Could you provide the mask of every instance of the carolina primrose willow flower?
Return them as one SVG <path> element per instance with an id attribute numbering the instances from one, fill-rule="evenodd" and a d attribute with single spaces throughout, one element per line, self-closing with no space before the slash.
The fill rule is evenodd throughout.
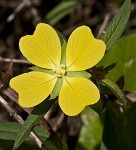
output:
<path id="1" fill-rule="evenodd" d="M 70 36 L 67 43 L 66 50 L 65 61 L 66 62 L 62 61 L 61 47 L 61 43 L 59 38 L 55 30 L 47 24 L 41 23 L 37 25 L 37 26 L 35 31 L 33 35 L 28 35 L 21 38 L 19 42 L 19 46 L 22 53 L 27 59 L 29 61 L 33 64 L 43 69 L 40 72 L 35 70 L 28 73 L 25 73 L 11 79 L 10 85 L 19 95 L 19 104 L 23 107 L 32 107 L 37 105 L 46 99 L 52 92 L 58 80 L 62 78 L 62 85 L 58 96 L 58 100 L 60 107 L 65 114 L 72 116 L 79 114 L 83 110 L 85 106 L 90 105 L 95 103 L 99 100 L 100 96 L 99 90 L 94 83 L 80 74 L 81 73 L 97 64 L 101 60 L 104 55 L 106 47 L 104 42 L 101 40 L 95 39 L 89 27 L 85 26 L 81 26 L 75 29 Z M 75 73 L 70 76 L 70 75 L 73 71 Z"/>

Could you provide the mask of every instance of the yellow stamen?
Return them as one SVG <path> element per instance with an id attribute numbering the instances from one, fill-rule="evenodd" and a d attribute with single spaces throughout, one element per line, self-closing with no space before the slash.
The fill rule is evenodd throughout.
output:
<path id="1" fill-rule="evenodd" d="M 64 75 L 66 71 L 65 69 L 65 65 L 61 64 L 61 65 L 55 67 L 53 71 L 55 72 L 58 77 L 62 77 Z"/>

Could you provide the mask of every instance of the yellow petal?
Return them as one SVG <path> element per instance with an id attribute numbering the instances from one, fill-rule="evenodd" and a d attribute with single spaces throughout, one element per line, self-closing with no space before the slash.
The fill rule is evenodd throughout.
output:
<path id="1" fill-rule="evenodd" d="M 98 40 L 94 38 L 92 33 L 89 27 L 85 26 L 81 26 L 74 30 L 70 37 L 68 41 L 66 52 L 66 65 L 68 69 L 68 71 L 80 71 L 88 69 L 92 67 L 98 63 L 102 58 L 104 55 L 106 47 L 104 42 L 102 40 Z"/>
<path id="2" fill-rule="evenodd" d="M 95 103 L 99 100 L 100 96 L 99 91 L 95 84 L 89 80 L 85 78 L 79 77 L 65 77 L 62 87 L 60 91 L 59 98 L 59 104 L 61 108 L 64 113 L 70 116 L 74 116 L 78 114 L 83 110 L 86 105 L 94 104 Z"/>
<path id="3" fill-rule="evenodd" d="M 39 24 L 38 24 L 35 31 L 33 35 L 28 35 L 21 38 L 19 44 L 20 49 L 23 55 L 32 63 L 40 67 L 44 68 L 53 69 L 55 65 L 59 65 L 60 64 L 61 54 L 61 46 L 59 38 L 55 30 L 50 26 L 46 24 L 42 23 L 41 23 Z"/>
<path id="4" fill-rule="evenodd" d="M 25 73 L 16 77 L 12 78 L 10 82 L 10 86 L 19 94 L 19 103 L 22 107 L 26 107 L 26 108 L 35 106 L 36 105 L 37 105 L 46 99 L 52 91 L 55 85 L 57 78 L 56 78 L 52 75 L 45 73 L 41 72 L 37 72 L 31 71 L 33 72 Z"/>

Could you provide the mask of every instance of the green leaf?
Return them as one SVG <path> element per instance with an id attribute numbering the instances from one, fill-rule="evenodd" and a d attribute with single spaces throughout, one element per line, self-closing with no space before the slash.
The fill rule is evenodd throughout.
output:
<path id="1" fill-rule="evenodd" d="M 67 41 L 67 40 L 63 34 L 59 31 L 56 29 L 55 29 L 58 35 L 62 46 L 63 46 L 63 43 L 64 45 Z"/>
<path id="2" fill-rule="evenodd" d="M 46 128 L 38 127 L 34 127 L 34 129 L 33 129 L 36 134 L 37 136 L 38 134 L 38 137 L 42 140 L 40 141 L 45 141 L 49 138 L 50 134 L 48 130 Z"/>
<path id="3" fill-rule="evenodd" d="M 39 67 L 38 66 L 35 66 L 28 68 L 34 71 L 43 72 L 50 74 L 54 75 L 52 74 L 54 74 L 53 70 Z"/>
<path id="4" fill-rule="evenodd" d="M 121 132 L 120 130 L 118 134 L 120 135 L 117 135 L 116 130 L 118 130 L 120 128 L 118 122 L 116 122 L 116 119 L 114 122 L 115 116 L 110 116 L 109 112 L 106 112 L 105 115 L 104 125 L 103 138 L 103 143 L 104 147 L 105 147 L 109 150 L 113 150 L 117 149 L 118 150 L 118 146 L 119 148 L 120 146 L 116 144 L 119 144 L 118 141 L 121 136 L 120 137 L 122 129 L 121 128 Z M 114 126 L 117 124 L 117 127 Z M 119 121 L 122 122 L 122 120 Z M 110 126 L 110 130 L 109 128 Z M 112 136 L 111 134 L 112 132 Z M 122 148 L 121 150 L 123 150 Z"/>
<path id="5" fill-rule="evenodd" d="M 112 49 L 113 50 L 108 51 L 102 60 L 98 65 L 101 66 L 105 66 L 105 67 L 113 63 L 114 62 L 116 62 L 116 67 L 109 71 L 109 72 L 106 77 L 115 82 L 119 80 L 123 75 L 124 77 L 124 86 L 123 90 L 125 91 L 136 92 L 136 66 L 136 35 L 130 35 L 125 37 L 124 37 L 120 39 L 117 43 Z"/>
<path id="6" fill-rule="evenodd" d="M 16 149 L 24 142 L 29 135 L 31 131 L 34 126 L 35 125 L 40 121 L 43 116 L 43 115 L 38 116 L 36 115 L 30 114 L 20 130 L 19 131 L 17 135 L 15 140 L 14 147 Z"/>
<path id="7" fill-rule="evenodd" d="M 50 100 L 50 101 L 47 99 L 40 104 L 36 106 L 32 112 L 28 117 L 22 126 L 18 133 L 14 144 L 14 148 L 17 149 L 25 140 L 29 135 L 32 129 L 42 118 L 52 105 L 55 101 L 56 100 Z"/>
<path id="8" fill-rule="evenodd" d="M 107 50 L 111 49 L 112 47 L 121 35 L 122 34 L 127 23 L 130 15 L 131 9 L 131 0 L 125 0 L 124 4 L 122 6 L 119 10 L 115 17 L 114 17 L 109 25 L 105 31 L 105 34 L 103 34 L 102 39 L 105 43 L 107 48 Z"/>
<path id="9" fill-rule="evenodd" d="M 81 116 L 81 117 L 83 124 L 83 125 L 80 132 L 78 142 L 76 148 L 76 150 L 95 150 L 95 148 L 100 149 L 97 147 L 99 147 L 101 140 L 102 136 L 102 132 L 103 128 L 99 117 L 93 110 L 88 107 L 86 107 L 86 111 L 85 109 Z"/>
<path id="10" fill-rule="evenodd" d="M 107 86 L 113 93 L 123 105 L 126 105 L 127 103 L 127 101 L 123 93 L 116 83 L 115 83 L 107 78 L 105 78 L 102 80 L 100 81 Z"/>
<path id="11" fill-rule="evenodd" d="M 91 76 L 91 74 L 85 71 L 67 71 L 67 76 L 70 77 L 81 77 L 90 78 Z"/>
<path id="12" fill-rule="evenodd" d="M 6 122 L 4 123 L 0 123 L 0 139 L 3 140 L 15 140 L 16 135 L 21 125 L 17 123 L 13 122 L 15 123 L 11 122 Z"/>
<path id="13" fill-rule="evenodd" d="M 61 2 L 48 13 L 45 17 L 45 22 L 46 22 L 51 25 L 54 25 L 58 22 L 64 17 L 68 14 L 77 6 L 83 2 L 85 0 L 65 0 L 64 2 L 64 0 Z"/>
<path id="14" fill-rule="evenodd" d="M 61 50 L 61 64 L 67 65 L 66 64 L 66 48 L 67 44 L 65 40 L 63 40 L 63 42 Z"/>
<path id="15" fill-rule="evenodd" d="M 36 144 L 31 141 L 26 141 L 22 144 L 24 145 L 22 145 L 17 149 L 20 150 L 40 150 L 40 149 Z M 14 142 L 15 141 L 9 140 L 0 140 L 0 150 L 12 150 L 12 149 Z"/>
<path id="16" fill-rule="evenodd" d="M 108 103 L 107 108 L 105 112 L 104 130 L 103 133 L 103 142 L 107 150 L 135 150 L 136 148 L 135 140 L 136 138 L 136 116 L 135 118 L 136 110 L 136 103 L 134 103 L 127 108 L 128 109 L 123 110 L 123 112 L 121 111 L 120 106 L 117 105 L 117 103 L 115 103 L 109 100 Z"/>
<path id="17" fill-rule="evenodd" d="M 16 137 L 19 130 L 20 130 L 21 126 L 21 124 L 14 122 L 3 122 L 5 123 L 0 123 L 0 140 L 15 140 Z M 35 127 L 34 130 L 34 131 L 38 136 L 38 138 L 39 136 L 41 140 L 46 140 L 50 135 L 49 131 L 44 128 L 39 127 Z M 28 137 L 26 140 L 29 141 L 32 139 Z"/>
<path id="18" fill-rule="evenodd" d="M 21 127 L 21 124 L 14 122 L 3 122 L 5 123 L 0 123 L 0 150 L 11 150 L 13 146 L 15 138 L 16 138 L 17 134 Z M 49 131 L 44 128 L 39 127 L 35 127 L 34 130 L 34 131 L 42 141 L 46 141 L 50 135 Z M 25 141 L 25 143 L 17 149 L 20 149 L 18 150 L 28 149 L 39 150 L 39 149 L 36 145 L 31 139 L 29 136 Z M 7 142 L 7 146 L 6 144 Z"/>
<path id="19" fill-rule="evenodd" d="M 62 86 L 63 80 L 62 78 L 58 78 L 58 79 L 52 92 L 50 95 L 50 100 L 55 99 L 59 94 L 60 90 Z"/>
<path id="20" fill-rule="evenodd" d="M 107 101 L 103 98 L 101 96 L 101 99 L 96 103 L 92 105 L 90 105 L 88 106 L 92 109 L 101 117 L 104 111 L 104 109 L 106 105 Z"/>
<path id="21" fill-rule="evenodd" d="M 104 145 L 103 140 L 101 143 L 100 150 L 108 150 L 106 146 Z"/>
<path id="22" fill-rule="evenodd" d="M 62 146 L 62 142 L 61 144 L 60 140 L 57 139 L 55 135 L 51 135 L 46 141 L 43 141 L 44 146 L 45 145 L 48 150 L 63 150 Z"/>

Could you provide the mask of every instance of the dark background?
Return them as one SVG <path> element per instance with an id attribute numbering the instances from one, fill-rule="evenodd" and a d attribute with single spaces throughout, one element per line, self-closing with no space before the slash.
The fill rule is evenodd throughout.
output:
<path id="1" fill-rule="evenodd" d="M 47 18 L 49 12 L 60 3 L 65 0 L 0 0 L 0 57 L 5 58 L 24 59 L 20 51 L 18 46 L 19 40 L 23 35 L 32 34 L 35 29 L 36 24 L 40 22 L 50 23 L 52 21 Z M 105 18 L 105 17 L 109 16 L 108 17 L 107 25 L 111 20 L 112 18 L 123 3 L 123 0 L 79 0 L 79 4 L 74 7 L 61 19 L 57 22 L 53 24 L 53 28 L 54 27 L 61 32 L 68 38 L 72 31 L 77 27 L 81 25 L 85 25 L 89 26 L 92 30 L 95 37 L 99 37 L 99 30 Z M 68 135 L 70 144 L 74 145 L 82 123 L 79 116 L 69 119 Z M 132 12 L 130 18 L 123 35 L 127 35 L 129 34 L 136 33 L 136 1 L 132 0 Z M 61 112 L 58 111 L 58 105 L 56 104 L 49 117 L 49 121 L 55 130 L 59 130 L 62 118 Z M 22 73 L 27 72 L 30 65 L 24 64 L 18 64 L 14 63 L 13 68 L 13 76 L 15 76 Z M 8 120 L 13 120 L 1 105 L 0 108 L 0 123 Z M 13 102 L 7 98 L 5 98 L 9 101 L 10 105 L 14 107 L 17 111 L 21 113 L 24 119 L 26 118 L 27 114 L 19 107 Z M 0 61 L 0 71 L 5 72 L 9 66 L 9 62 Z M 58 127 L 54 125 L 58 120 Z"/>

